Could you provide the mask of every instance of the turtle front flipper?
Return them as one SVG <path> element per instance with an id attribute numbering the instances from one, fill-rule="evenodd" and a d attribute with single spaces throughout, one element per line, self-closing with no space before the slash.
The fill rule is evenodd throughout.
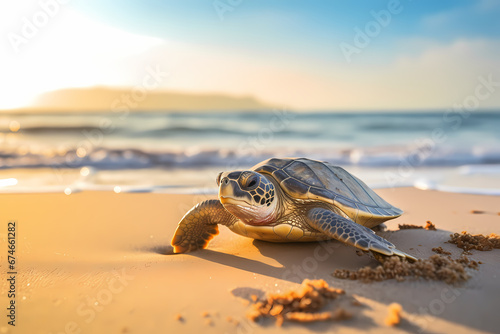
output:
<path id="1" fill-rule="evenodd" d="M 235 222 L 236 218 L 226 211 L 222 205 L 218 200 L 208 200 L 198 204 L 185 214 L 179 223 L 171 242 L 174 249 L 174 253 L 184 253 L 200 249 L 206 248 L 210 240 L 219 233 L 217 224 L 221 224 L 228 225 Z"/>
<path id="2" fill-rule="evenodd" d="M 345 243 L 365 251 L 371 251 L 376 254 L 375 258 L 379 261 L 387 256 L 391 256 L 395 255 L 415 262 L 417 259 L 410 255 L 396 249 L 394 245 L 380 236 L 376 235 L 374 231 L 364 226 L 360 225 L 329 210 L 321 208 L 314 208 L 308 211 L 307 220 L 311 227 L 318 230 L 328 236 Z"/>

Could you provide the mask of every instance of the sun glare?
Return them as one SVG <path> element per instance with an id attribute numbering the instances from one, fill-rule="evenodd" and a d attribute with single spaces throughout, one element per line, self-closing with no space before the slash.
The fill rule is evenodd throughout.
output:
<path id="1" fill-rule="evenodd" d="M 124 74 L 123 68 L 133 68 L 130 63 L 132 59 L 153 47 L 165 43 L 162 39 L 130 33 L 92 20 L 68 8 L 64 8 L 50 23 L 38 28 L 36 35 L 23 39 L 24 43 L 17 45 L 7 42 L 6 47 L 1 52 L 0 72 L 4 80 L 0 81 L 0 91 L 4 92 L 0 101 L 0 109 L 12 109 L 32 106 L 37 96 L 46 92 L 65 88 L 84 87 L 99 85 L 116 85 L 121 86 L 133 83 L 133 74 Z M 16 34 L 22 38 L 22 21 L 11 23 L 5 33 Z"/>
<path id="2" fill-rule="evenodd" d="M 12 186 L 17 185 L 18 181 L 16 178 L 9 178 L 7 179 L 0 179 L 0 187 Z"/>

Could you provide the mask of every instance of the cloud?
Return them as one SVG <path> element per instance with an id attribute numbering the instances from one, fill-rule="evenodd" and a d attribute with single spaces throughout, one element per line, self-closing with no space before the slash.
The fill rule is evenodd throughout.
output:
<path id="1" fill-rule="evenodd" d="M 499 2 L 496 0 L 481 0 L 477 2 L 475 6 L 480 10 L 487 11 L 494 9 L 498 10 L 499 8 L 500 10 L 500 2 Z"/>
<path id="2" fill-rule="evenodd" d="M 455 7 L 435 13 L 423 16 L 420 24 L 424 31 L 430 36 L 436 35 L 449 40 L 458 38 L 487 37 L 499 37 L 500 25 L 498 18 L 500 14 L 500 2 L 493 0 L 483 0 L 479 1 L 469 2 L 464 6 Z"/>
<path id="3" fill-rule="evenodd" d="M 384 64 L 354 64 L 348 65 L 344 62 L 326 62 L 315 64 L 306 64 L 301 67 L 268 59 L 266 62 L 243 55 L 234 55 L 228 50 L 197 49 L 186 45 L 184 51 L 177 47 L 161 56 L 157 55 L 158 60 L 165 59 L 165 67 L 170 63 L 173 73 L 169 86 L 181 90 L 212 91 L 237 94 L 251 94 L 265 101 L 300 109 L 380 110 L 393 109 L 435 109 L 451 107 L 454 103 L 458 103 L 474 92 L 479 76 L 486 77 L 491 74 L 500 82 L 500 60 L 496 55 L 500 54 L 500 40 L 484 39 L 459 39 L 447 44 L 419 41 L 419 51 L 411 55 L 401 50 L 392 62 Z M 481 107 L 487 108 L 500 107 L 500 91 L 482 103 Z"/>
<path id="4" fill-rule="evenodd" d="M 478 83 L 478 76 L 486 77 L 491 74 L 500 83 L 500 60 L 496 55 L 500 54 L 500 40 L 478 39 L 460 39 L 448 44 L 438 44 L 432 41 L 418 53 L 409 55 L 402 52 L 390 64 L 382 65 L 354 65 L 342 68 L 341 64 L 337 64 L 335 69 L 337 76 L 332 83 L 332 95 L 337 98 L 324 102 L 325 107 L 329 105 L 342 109 L 373 109 L 377 110 L 394 109 L 435 109 L 451 107 L 455 103 L 460 103 L 469 95 L 474 94 L 474 90 Z M 487 108 L 500 108 L 500 90 L 493 95 L 480 106 Z M 335 94 L 334 86 L 339 87 L 340 94 Z"/>

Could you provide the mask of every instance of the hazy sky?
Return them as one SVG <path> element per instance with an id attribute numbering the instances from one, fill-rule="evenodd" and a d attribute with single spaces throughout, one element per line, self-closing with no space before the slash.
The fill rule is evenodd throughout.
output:
<path id="1" fill-rule="evenodd" d="M 160 88 L 178 91 L 213 92 L 241 95 L 252 95 L 266 102 L 298 109 L 373 110 L 396 109 L 425 109 L 448 108 L 465 101 L 480 93 L 479 108 L 500 108 L 500 1 L 492 0 L 478 1 L 378 1 L 208 0 L 150 1 L 72 0 L 62 5 L 56 0 L 4 2 L 0 6 L 1 37 L 0 52 L 0 108 L 21 106 L 41 92 L 62 88 L 101 85 L 140 86 L 150 67 L 170 74 L 160 84 Z"/>

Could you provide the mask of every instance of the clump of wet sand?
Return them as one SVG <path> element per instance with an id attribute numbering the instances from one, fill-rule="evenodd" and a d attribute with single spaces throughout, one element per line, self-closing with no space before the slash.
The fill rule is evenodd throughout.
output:
<path id="1" fill-rule="evenodd" d="M 339 296 L 345 294 L 344 290 L 330 287 L 326 281 L 322 280 L 311 280 L 305 279 L 297 289 L 282 293 L 269 294 L 264 300 L 256 300 L 247 313 L 248 318 L 255 321 L 263 317 L 271 317 L 276 319 L 276 325 L 281 326 L 285 320 L 299 322 L 308 322 L 332 320 L 341 320 L 348 319 L 353 315 L 342 308 L 338 308 L 333 311 L 320 311 L 330 300 L 334 300 Z"/>
<path id="2" fill-rule="evenodd" d="M 465 231 L 461 233 L 455 233 L 450 235 L 450 239 L 447 243 L 451 243 L 464 250 L 465 253 L 470 254 L 469 250 L 490 251 L 493 249 L 500 249 L 500 236 L 496 234 L 492 233 L 488 236 L 485 236 L 481 234 L 472 235 Z"/>
<path id="3" fill-rule="evenodd" d="M 471 260 L 464 256 L 454 259 L 435 254 L 424 260 L 420 259 L 413 263 L 403 260 L 396 256 L 390 257 L 381 265 L 374 268 L 368 266 L 354 271 L 343 269 L 337 269 L 333 274 L 334 277 L 344 279 L 359 280 L 366 282 L 381 281 L 391 279 L 402 281 L 409 277 L 418 277 L 431 280 L 439 280 L 451 284 L 459 283 L 465 281 L 471 277 L 466 269 L 478 269 L 478 262 Z"/>
<path id="4" fill-rule="evenodd" d="M 388 312 L 387 316 L 384 321 L 386 325 L 391 326 L 396 326 L 400 324 L 401 320 L 402 307 L 400 304 L 396 303 L 391 303 L 388 308 Z"/>
<path id="5" fill-rule="evenodd" d="M 427 221 L 425 226 L 416 225 L 410 224 L 398 224 L 398 228 L 401 230 L 406 229 L 423 229 L 436 231 L 437 230 L 435 224 L 434 225 L 431 221 Z"/>
<path id="6" fill-rule="evenodd" d="M 445 250 L 440 246 L 440 247 L 431 248 L 433 249 L 431 250 L 438 254 L 447 255 L 451 255 L 451 252 L 449 252 Z"/>

